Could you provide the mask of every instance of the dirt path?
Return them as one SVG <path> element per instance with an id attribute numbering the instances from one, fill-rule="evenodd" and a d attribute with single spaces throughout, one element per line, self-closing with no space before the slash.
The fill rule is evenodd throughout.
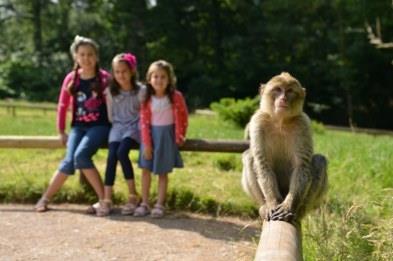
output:
<path id="1" fill-rule="evenodd" d="M 120 215 L 118 208 L 111 217 L 101 218 L 84 214 L 86 206 L 80 205 L 52 205 L 52 210 L 45 213 L 34 213 L 32 205 L 2 205 L 0 207 L 0 260 L 139 260 L 215 260 L 252 260 L 255 252 L 260 231 L 257 223 L 233 218 L 214 218 L 198 214 L 182 213 L 170 213 L 163 219 L 125 217 Z"/>

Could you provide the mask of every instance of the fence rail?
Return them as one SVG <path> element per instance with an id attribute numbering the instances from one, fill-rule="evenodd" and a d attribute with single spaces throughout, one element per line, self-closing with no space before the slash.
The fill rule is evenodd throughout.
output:
<path id="1" fill-rule="evenodd" d="M 19 109 L 26 109 L 41 110 L 45 113 L 48 111 L 56 111 L 57 107 L 55 104 L 46 104 L 48 105 L 42 104 L 26 104 L 22 103 L 4 102 L 0 102 L 0 108 L 6 108 L 7 112 L 10 113 L 14 116 L 16 116 L 16 110 Z"/>
<path id="2" fill-rule="evenodd" d="M 185 143 L 180 149 L 183 151 L 224 152 L 240 153 L 246 150 L 249 145 L 247 141 L 229 140 L 216 140 L 194 139 L 188 139 Z M 57 136 L 0 136 L 0 148 L 40 148 L 51 149 L 62 148 L 64 147 Z"/>

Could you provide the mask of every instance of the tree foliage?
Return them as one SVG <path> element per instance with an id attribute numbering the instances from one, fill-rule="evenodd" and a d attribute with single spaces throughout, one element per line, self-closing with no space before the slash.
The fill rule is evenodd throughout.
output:
<path id="1" fill-rule="evenodd" d="M 103 0 L 34 0 L 30 1 L 14 0 L 0 0 L 0 27 L 2 34 L 0 45 L 0 98 L 10 97 L 53 101 L 57 99 L 58 88 L 65 73 L 72 67 L 69 46 L 74 36 L 78 34 L 94 38 L 100 45 L 100 66 L 109 69 L 112 57 L 118 52 L 131 51 L 137 55 L 140 75 L 143 80 L 148 64 L 157 59 L 165 59 L 174 64 L 178 80 L 178 88 L 185 93 L 189 108 L 206 107 L 224 97 L 239 99 L 254 97 L 257 93 L 259 85 L 282 71 L 288 71 L 300 80 L 307 90 L 306 111 L 314 118 L 324 123 L 393 129 L 393 87 L 392 59 L 393 49 L 379 49 L 370 43 L 364 26 L 369 23 L 375 31 L 374 21 L 380 21 L 383 40 L 388 42 L 393 40 L 393 11 L 390 1 L 352 0 L 303 0 L 299 1 L 279 0 L 162 0 L 153 1 Z"/>

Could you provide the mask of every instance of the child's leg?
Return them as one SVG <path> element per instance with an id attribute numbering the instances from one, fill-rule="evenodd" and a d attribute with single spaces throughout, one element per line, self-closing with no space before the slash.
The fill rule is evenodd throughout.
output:
<path id="1" fill-rule="evenodd" d="M 57 191 L 59 191 L 62 186 L 69 176 L 59 171 L 57 171 L 53 176 L 48 187 L 36 204 L 34 208 L 35 208 L 35 211 L 40 212 L 44 212 L 48 209 L 47 204 L 48 206 L 49 201 Z"/>
<path id="2" fill-rule="evenodd" d="M 42 198 L 44 198 L 48 200 L 50 200 L 56 192 L 58 192 L 67 179 L 68 177 L 69 176 L 59 171 L 56 171 L 53 176 L 48 187 L 42 196 Z"/>
<path id="3" fill-rule="evenodd" d="M 113 186 L 105 186 L 104 189 L 104 200 L 100 201 L 96 210 L 96 215 L 100 217 L 106 216 L 110 214 L 112 206 L 112 202 L 111 197 L 112 199 L 112 194 Z M 93 212 L 95 211 L 91 211 Z M 90 213 L 92 214 L 94 213 Z M 94 206 L 93 207 L 94 209 Z"/>
<path id="4" fill-rule="evenodd" d="M 57 192 L 58 192 L 67 179 L 69 175 L 73 174 L 75 170 L 74 165 L 74 155 L 77 148 L 85 133 L 83 129 L 76 127 L 72 128 L 68 137 L 66 154 L 64 159 L 60 164 L 58 169 L 53 175 L 50 182 L 48 187 L 43 194 L 41 198 L 37 203 L 34 209 L 39 212 L 43 212 L 47 210 L 47 205 L 49 201 L 53 196 Z"/>
<path id="5" fill-rule="evenodd" d="M 111 142 L 108 146 L 108 154 L 106 167 L 105 176 L 105 184 L 104 191 L 105 197 L 104 195 L 105 200 L 111 200 L 112 196 L 112 189 L 115 181 L 117 162 L 118 158 L 117 157 L 117 152 L 120 145 L 120 142 Z"/>
<path id="6" fill-rule="evenodd" d="M 134 173 L 131 161 L 130 162 L 129 154 L 133 141 L 131 138 L 126 138 L 121 141 L 117 151 L 117 157 L 121 165 L 123 172 L 125 180 L 134 179 Z"/>
<path id="7" fill-rule="evenodd" d="M 158 175 L 158 193 L 157 204 L 163 206 L 165 202 L 168 185 L 168 175 L 166 174 L 160 174 L 162 175 Z"/>
<path id="8" fill-rule="evenodd" d="M 117 158 L 119 159 L 128 188 L 130 197 L 136 197 L 137 194 L 134 179 L 134 173 L 131 161 L 129 157 L 129 153 L 133 144 L 136 144 L 136 142 L 130 138 L 126 138 L 121 141 L 121 142 L 119 147 L 117 151 Z"/>
<path id="9" fill-rule="evenodd" d="M 113 186 L 109 186 L 105 185 L 104 188 L 104 199 L 109 202 L 110 201 L 112 200 Z"/>
<path id="10" fill-rule="evenodd" d="M 130 179 L 126 180 L 126 182 L 128 187 L 129 195 L 132 196 L 137 196 L 138 194 L 136 190 L 135 182 L 134 179 Z"/>
<path id="11" fill-rule="evenodd" d="M 103 183 L 100 176 L 98 171 L 95 166 L 92 160 L 93 155 L 97 152 L 101 145 L 105 143 L 107 139 L 107 136 L 109 131 L 109 127 L 103 126 L 97 126 L 87 129 L 86 133 L 80 142 L 75 152 L 74 160 L 76 168 L 81 169 L 86 178 L 92 186 L 100 200 L 104 200 L 104 192 Z"/>
<path id="12" fill-rule="evenodd" d="M 151 181 L 151 175 L 149 170 L 143 168 L 142 171 L 142 190 L 141 188 L 142 194 L 142 202 L 139 207 L 135 208 L 134 216 L 139 217 L 145 216 L 149 214 L 150 213 L 149 200 L 149 193 Z"/>
<path id="13" fill-rule="evenodd" d="M 129 179 L 127 180 L 126 180 L 129 192 L 129 196 L 128 200 L 126 204 L 122 206 L 121 214 L 126 215 L 133 215 L 138 206 L 139 202 L 139 196 L 138 196 L 136 191 L 134 179 Z"/>
<path id="14" fill-rule="evenodd" d="M 149 204 L 149 195 L 151 180 L 151 174 L 149 170 L 147 169 L 142 169 L 142 203 Z"/>
<path id="15" fill-rule="evenodd" d="M 155 203 L 154 207 L 151 212 L 151 216 L 154 218 L 160 218 L 164 216 L 164 205 L 166 197 L 167 190 L 168 184 L 168 175 L 166 174 L 160 174 L 158 177 L 158 196 L 156 204 Z"/>
<path id="16" fill-rule="evenodd" d="M 104 198 L 104 194 L 103 183 L 98 171 L 96 168 L 92 168 L 88 169 L 82 169 L 82 171 L 86 178 L 93 188 L 99 200 L 103 200 Z"/>

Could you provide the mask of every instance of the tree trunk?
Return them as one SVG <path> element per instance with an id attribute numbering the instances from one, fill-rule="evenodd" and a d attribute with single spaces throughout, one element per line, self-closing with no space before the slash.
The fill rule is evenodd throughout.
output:
<path id="1" fill-rule="evenodd" d="M 35 0 L 31 2 L 32 6 L 32 15 L 34 35 L 33 34 L 34 40 L 34 49 L 37 54 L 39 67 L 40 66 L 42 65 L 42 31 L 41 16 L 42 4 L 42 0 Z"/>

